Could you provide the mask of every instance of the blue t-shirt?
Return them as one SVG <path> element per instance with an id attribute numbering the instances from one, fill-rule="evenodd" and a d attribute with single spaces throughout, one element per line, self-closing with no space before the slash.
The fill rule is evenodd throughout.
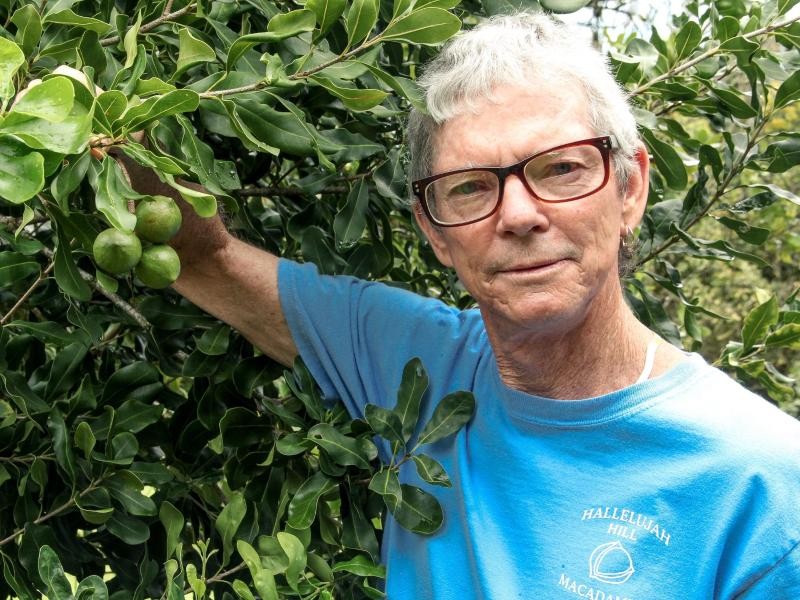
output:
<path id="1" fill-rule="evenodd" d="M 341 398 L 355 418 L 362 416 L 367 403 L 393 408 L 404 365 L 413 357 L 420 357 L 431 379 L 421 412 L 424 424 L 443 395 L 469 389 L 476 398 L 476 412 L 470 423 L 455 435 L 426 447 L 426 452 L 442 464 L 454 485 L 449 489 L 422 483 L 411 461 L 403 465 L 400 479 L 434 494 L 444 509 L 444 526 L 431 537 L 410 533 L 388 518 L 381 556 L 387 568 L 386 592 L 391 600 L 445 599 L 586 598 L 594 600 L 728 599 L 737 598 L 780 600 L 800 598 L 800 423 L 692 354 L 664 375 L 597 398 L 569 401 L 552 400 L 516 391 L 503 384 L 478 310 L 462 311 L 396 288 L 346 277 L 321 277 L 313 266 L 282 260 L 278 271 L 281 305 L 300 354 L 328 398 Z"/>

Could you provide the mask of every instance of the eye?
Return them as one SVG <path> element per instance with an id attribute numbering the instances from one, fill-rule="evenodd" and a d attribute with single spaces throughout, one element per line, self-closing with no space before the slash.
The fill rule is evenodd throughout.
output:
<path id="1" fill-rule="evenodd" d="M 579 165 L 574 162 L 562 161 L 551 164 L 548 171 L 548 175 L 553 176 L 560 176 L 569 174 L 575 171 L 579 168 Z"/>
<path id="2" fill-rule="evenodd" d="M 482 192 L 485 188 L 484 182 L 477 180 L 469 180 L 453 186 L 450 190 L 450 194 L 461 195 L 470 195 Z"/>

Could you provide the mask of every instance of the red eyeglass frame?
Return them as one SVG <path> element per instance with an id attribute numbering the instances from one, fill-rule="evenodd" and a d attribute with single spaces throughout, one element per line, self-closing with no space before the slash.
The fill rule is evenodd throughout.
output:
<path id="1" fill-rule="evenodd" d="M 607 135 L 598 137 L 580 140 L 556 146 L 536 153 L 514 164 L 502 167 L 473 167 L 444 172 L 425 178 L 413 181 L 411 185 L 412 190 L 428 219 L 437 226 L 446 227 L 453 227 L 471 224 L 488 218 L 498 210 L 503 199 L 504 185 L 506 178 L 512 174 L 517 175 L 529 193 L 540 201 L 552 203 L 568 202 L 580 199 L 593 194 L 604 188 L 610 178 L 610 157 L 612 150 L 618 147 L 616 140 L 613 136 Z M 530 186 L 524 174 L 524 168 L 529 162 L 542 155 L 555 151 L 580 145 L 590 145 L 595 147 L 600 151 L 604 165 L 604 177 L 601 183 L 594 189 L 581 195 L 564 199 L 554 200 L 540 197 Z M 425 198 L 425 193 L 429 185 L 439 179 L 452 175 L 473 171 L 491 172 L 497 176 L 499 182 L 498 199 L 493 209 L 485 215 L 473 220 L 457 223 L 445 223 L 438 220 L 432 215 Z"/>

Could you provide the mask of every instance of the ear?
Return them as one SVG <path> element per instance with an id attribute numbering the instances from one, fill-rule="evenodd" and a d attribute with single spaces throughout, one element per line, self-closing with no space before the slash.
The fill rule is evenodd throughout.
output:
<path id="1" fill-rule="evenodd" d="M 416 201 L 412 208 L 417 223 L 427 239 L 439 261 L 446 267 L 453 267 L 453 263 L 451 259 L 446 239 L 441 228 L 431 223 L 418 201 Z"/>
<path id="2" fill-rule="evenodd" d="M 639 224 L 643 216 L 646 207 L 649 190 L 649 155 L 646 147 L 641 142 L 634 155 L 635 166 L 629 178 L 625 193 L 623 198 L 621 236 L 625 235 L 625 226 L 635 229 Z"/>

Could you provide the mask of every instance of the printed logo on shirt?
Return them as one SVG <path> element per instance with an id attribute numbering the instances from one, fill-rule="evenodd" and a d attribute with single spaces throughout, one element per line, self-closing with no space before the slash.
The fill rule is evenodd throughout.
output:
<path id="1" fill-rule="evenodd" d="M 592 553 L 589 559 L 589 577 L 608 584 L 621 584 L 627 581 L 635 571 L 631 556 L 618 540 L 599 545 Z"/>
<path id="2" fill-rule="evenodd" d="M 580 521 L 593 526 L 591 536 L 600 536 L 599 542 L 589 554 L 586 562 L 588 569 L 583 573 L 562 572 L 559 577 L 558 585 L 562 590 L 578 597 L 593 600 L 635 600 L 625 593 L 629 589 L 628 582 L 635 582 L 636 560 L 645 560 L 634 557 L 660 549 L 661 551 L 670 546 L 671 534 L 663 524 L 645 514 L 626 507 L 608 506 L 598 506 L 584 509 L 580 514 Z"/>

